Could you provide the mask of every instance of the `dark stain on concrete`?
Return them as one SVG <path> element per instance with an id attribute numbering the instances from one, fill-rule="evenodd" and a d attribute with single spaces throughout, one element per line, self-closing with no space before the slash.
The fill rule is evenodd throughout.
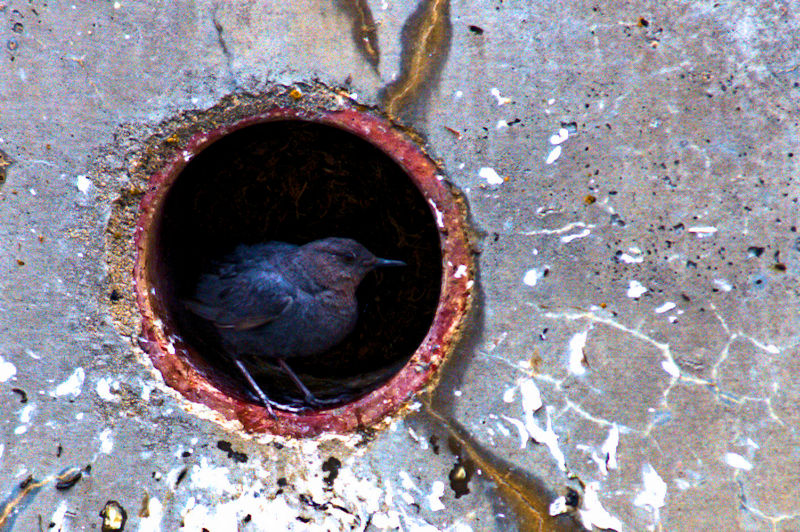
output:
<path id="1" fill-rule="evenodd" d="M 359 52 L 363 57 L 377 72 L 380 61 L 380 50 L 377 29 L 370 7 L 366 0 L 336 0 L 336 6 L 351 19 L 352 23 L 351 35 Z"/>
<path id="2" fill-rule="evenodd" d="M 385 110 L 390 117 L 396 119 L 422 115 L 425 109 L 426 98 L 437 84 L 449 53 L 452 31 L 450 19 L 449 0 L 423 0 L 404 25 L 401 36 L 402 48 L 402 57 L 401 72 L 397 79 L 386 86 L 381 95 Z"/>
<path id="3" fill-rule="evenodd" d="M 7 179 L 7 170 L 15 161 L 7 154 L 4 151 L 0 150 L 0 187 L 4 184 Z"/>

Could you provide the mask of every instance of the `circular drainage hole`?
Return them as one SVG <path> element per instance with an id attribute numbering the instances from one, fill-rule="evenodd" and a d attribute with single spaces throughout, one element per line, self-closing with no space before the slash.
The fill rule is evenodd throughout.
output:
<path id="1" fill-rule="evenodd" d="M 435 221 L 423 196 L 398 164 L 367 141 L 336 127 L 299 120 L 282 120 L 251 125 L 223 137 L 195 156 L 173 180 L 150 230 L 151 246 L 145 271 L 154 304 L 168 337 L 198 371 L 222 390 L 244 401 L 259 402 L 248 384 L 227 355 L 217 328 L 186 305 L 194 296 L 202 274 L 214 269 L 216 263 L 240 246 L 276 241 L 298 245 L 333 236 L 354 239 L 378 257 L 405 261 L 406 267 L 377 269 L 367 274 L 357 291 L 358 321 L 353 331 L 337 345 L 322 354 L 286 359 L 294 372 L 325 408 L 338 406 L 366 394 L 388 380 L 406 364 L 425 337 L 436 312 L 442 279 L 440 241 Z M 304 396 L 275 360 L 244 357 L 250 372 L 267 397 L 289 409 L 307 408 Z"/>

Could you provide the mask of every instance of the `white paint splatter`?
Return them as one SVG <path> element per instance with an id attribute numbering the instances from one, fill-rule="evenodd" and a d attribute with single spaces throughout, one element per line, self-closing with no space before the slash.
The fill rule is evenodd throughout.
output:
<path id="1" fill-rule="evenodd" d="M 498 421 L 494 424 L 497 428 L 498 432 L 500 432 L 503 436 L 508 437 L 510 437 L 511 433 L 500 421 Z"/>
<path id="2" fill-rule="evenodd" d="M 110 429 L 105 429 L 99 434 L 100 446 L 100 452 L 105 454 L 109 454 L 112 452 L 114 444 L 112 437 L 111 438 L 112 430 Z"/>
<path id="3" fill-rule="evenodd" d="M 431 494 L 427 496 L 427 500 L 429 508 L 434 512 L 444 510 L 445 508 L 441 501 L 441 497 L 444 495 L 445 489 L 445 484 L 441 481 L 434 481 L 432 484 Z"/>
<path id="4" fill-rule="evenodd" d="M 163 515 L 163 506 L 159 499 L 155 497 L 149 497 L 147 505 L 147 512 L 148 516 L 141 518 L 139 525 L 138 532 L 162 532 L 161 523 Z"/>
<path id="5" fill-rule="evenodd" d="M 532 379 L 528 378 L 526 379 L 521 379 L 518 383 L 520 391 L 522 404 L 525 411 L 537 412 L 543 405 L 540 391 Z"/>
<path id="6" fill-rule="evenodd" d="M 443 217 L 443 213 L 438 208 L 435 202 L 431 199 L 429 199 L 429 203 L 434 211 L 436 218 L 437 225 L 440 229 L 444 227 Z"/>
<path id="7" fill-rule="evenodd" d="M 771 344 L 761 345 L 760 345 L 756 342 L 754 342 L 757 346 L 772 354 L 776 354 L 780 353 L 780 349 L 776 346 Z"/>
<path id="8" fill-rule="evenodd" d="M 623 253 L 617 256 L 619 261 L 624 263 L 631 264 L 639 263 L 643 262 L 643 257 L 639 256 L 635 257 L 627 253 Z"/>
<path id="9" fill-rule="evenodd" d="M 404 471 L 399 471 L 399 475 L 401 479 L 401 485 L 404 489 L 408 490 L 412 490 L 418 492 L 420 491 L 408 473 Z"/>
<path id="10" fill-rule="evenodd" d="M 549 506 L 549 515 L 554 516 L 562 514 L 567 512 L 568 510 L 565 497 L 562 496 L 555 499 Z"/>
<path id="11" fill-rule="evenodd" d="M 533 287 L 537 285 L 538 281 L 545 277 L 545 273 L 549 269 L 546 267 L 540 267 L 538 268 L 532 268 L 526 272 L 523 278 L 523 282 L 525 285 Z"/>
<path id="12" fill-rule="evenodd" d="M 228 477 L 229 473 L 228 468 L 220 467 L 210 464 L 208 459 L 204 457 L 199 463 L 191 467 L 191 484 L 193 488 L 215 491 L 216 494 L 233 493 L 235 490 Z"/>
<path id="13" fill-rule="evenodd" d="M 617 469 L 618 466 L 616 453 L 619 442 L 619 427 L 615 424 L 613 424 L 606 439 L 601 447 L 601 451 L 606 457 L 605 464 L 608 470 Z"/>
<path id="14" fill-rule="evenodd" d="M 760 447 L 752 438 L 748 437 L 745 441 L 745 445 L 749 447 L 754 450 L 756 450 L 760 449 Z"/>
<path id="15" fill-rule="evenodd" d="M 551 150 L 545 160 L 545 164 L 552 164 L 560 157 L 562 153 L 562 149 L 560 145 L 557 145 Z"/>
<path id="16" fill-rule="evenodd" d="M 51 395 L 59 397 L 70 395 L 73 397 L 79 396 L 82 390 L 82 386 L 85 379 L 85 372 L 83 368 L 80 367 L 75 369 L 67 380 L 58 385 L 51 394 Z"/>
<path id="17" fill-rule="evenodd" d="M 565 128 L 561 127 L 559 131 L 551 136 L 549 140 L 550 144 L 557 145 L 561 144 L 566 141 L 569 137 L 569 131 Z"/>
<path id="18" fill-rule="evenodd" d="M 400 497 L 404 500 L 406 504 L 411 505 L 416 503 L 416 501 L 414 497 L 409 493 L 405 491 L 401 490 L 399 492 Z"/>
<path id="19" fill-rule="evenodd" d="M 680 369 L 677 365 L 673 360 L 665 360 L 661 362 L 662 369 L 674 378 L 680 378 Z"/>
<path id="20" fill-rule="evenodd" d="M 84 194 L 88 194 L 88 193 L 92 186 L 92 182 L 84 175 L 78 175 L 76 181 L 76 186 L 79 191 Z"/>
<path id="21" fill-rule="evenodd" d="M 400 513 L 396 511 L 389 511 L 387 512 L 380 512 L 373 514 L 371 523 L 375 525 L 378 530 L 402 530 L 402 524 L 400 518 Z"/>
<path id="22" fill-rule="evenodd" d="M 580 376 L 585 374 L 586 370 L 584 363 L 584 350 L 588 334 L 588 331 L 583 331 L 572 336 L 569 342 L 568 348 L 569 350 L 569 361 L 568 365 L 570 373 Z"/>
<path id="23" fill-rule="evenodd" d="M 424 437 L 420 437 L 412 427 L 407 427 L 407 430 L 412 439 L 413 439 L 420 445 L 421 449 L 426 450 L 429 448 L 428 442 Z"/>
<path id="24" fill-rule="evenodd" d="M 629 283 L 629 287 L 627 291 L 627 296 L 630 298 L 636 299 L 638 298 L 648 291 L 648 289 L 638 281 L 632 279 Z"/>
<path id="25" fill-rule="evenodd" d="M 642 471 L 643 490 L 639 492 L 634 500 L 634 505 L 650 510 L 653 516 L 654 522 L 658 523 L 660 519 L 659 514 L 660 508 L 664 506 L 667 489 L 667 485 L 652 466 L 648 463 L 643 466 Z"/>
<path id="26" fill-rule="evenodd" d="M 669 311 L 675 308 L 676 306 L 677 305 L 673 302 L 668 301 L 663 304 L 655 309 L 654 312 L 658 314 L 661 314 Z"/>
<path id="27" fill-rule="evenodd" d="M 717 228 L 712 226 L 697 226 L 695 227 L 691 227 L 687 229 L 687 232 L 695 234 L 698 238 L 702 238 L 712 236 L 719 231 Z"/>
<path id="28" fill-rule="evenodd" d="M 501 185 L 504 181 L 502 177 L 500 177 L 494 169 L 489 167 L 484 167 L 479 170 L 478 174 L 480 178 L 486 179 L 489 185 Z"/>
<path id="29" fill-rule="evenodd" d="M 12 363 L 8 362 L 0 355 L 0 382 L 5 382 L 9 380 L 16 375 L 17 371 L 16 367 Z"/>
<path id="30" fill-rule="evenodd" d="M 150 400 L 151 393 L 155 387 L 152 383 L 141 382 L 142 390 L 140 396 L 142 400 L 146 402 Z"/>
<path id="31" fill-rule="evenodd" d="M 285 497 L 278 497 L 272 500 L 251 491 L 241 496 L 225 502 L 217 502 L 212 509 L 199 503 L 195 497 L 190 497 L 182 511 L 181 518 L 183 525 L 180 530 L 186 532 L 196 532 L 204 529 L 215 531 L 232 531 L 241 530 L 243 517 L 250 514 L 251 524 L 263 523 L 253 530 L 297 530 L 297 523 L 298 512 L 296 508 L 292 508 Z M 319 527 L 309 527 L 305 530 L 325 530 Z"/>
<path id="32" fill-rule="evenodd" d="M 504 392 L 503 397 L 503 401 L 506 403 L 511 403 L 513 402 L 515 398 L 516 386 L 514 386 L 509 388 Z"/>
<path id="33" fill-rule="evenodd" d="M 714 285 L 720 289 L 724 292 L 730 292 L 733 288 L 730 282 L 725 279 L 720 278 L 713 281 Z"/>
<path id="34" fill-rule="evenodd" d="M 543 430 L 534 419 L 533 412 L 529 409 L 525 409 L 525 426 L 531 438 L 537 442 L 546 446 L 559 467 L 562 471 L 566 471 L 565 457 L 559 447 L 558 442 L 559 438 L 552 428 L 552 422 L 550 413 L 552 407 L 545 408 L 546 416 L 546 424 Z"/>
<path id="35" fill-rule="evenodd" d="M 120 383 L 113 379 L 105 377 L 98 380 L 96 387 L 96 392 L 100 398 L 108 402 L 118 402 L 121 400 L 120 396 L 116 393 L 120 388 Z"/>
<path id="36" fill-rule="evenodd" d="M 501 96 L 500 92 L 498 88 L 495 87 L 490 89 L 491 95 L 495 97 L 499 106 L 505 105 L 506 104 L 511 103 L 512 100 L 509 98 Z"/>
<path id="37" fill-rule="evenodd" d="M 752 470 L 753 466 L 751 462 L 742 456 L 736 453 L 729 452 L 724 455 L 724 460 L 726 464 L 733 468 L 741 470 L 748 471 Z"/>
<path id="38" fill-rule="evenodd" d="M 466 277 L 468 269 L 466 265 L 459 265 L 456 270 L 457 271 L 453 274 L 455 278 L 459 278 Z"/>
<path id="39" fill-rule="evenodd" d="M 594 530 L 593 526 L 599 529 L 608 529 L 618 531 L 622 531 L 622 524 L 620 520 L 612 515 L 603 507 L 598 495 L 599 487 L 599 483 L 595 482 L 590 482 L 585 485 L 582 501 L 582 505 L 578 512 L 579 516 L 584 527 L 588 530 Z"/>
<path id="40" fill-rule="evenodd" d="M 34 404 L 29 404 L 22 408 L 19 414 L 19 419 L 21 423 L 30 423 L 32 416 L 33 412 L 36 407 Z"/>
<path id="41" fill-rule="evenodd" d="M 523 422 L 517 419 L 504 415 L 500 416 L 513 425 L 517 428 L 520 441 L 520 449 L 525 449 L 529 438 L 528 432 Z"/>
<path id="42" fill-rule="evenodd" d="M 644 259 L 641 248 L 636 247 L 632 247 L 628 249 L 628 253 L 619 253 L 616 257 L 619 261 L 624 263 L 631 264 L 642 263 Z"/>
<path id="43" fill-rule="evenodd" d="M 68 529 L 65 526 L 64 520 L 68 509 L 67 500 L 62 500 L 53 514 L 52 514 L 49 525 L 49 529 L 56 532 L 67 532 Z"/>
<path id="44" fill-rule="evenodd" d="M 521 234 L 527 236 L 557 234 L 563 234 L 578 228 L 584 228 L 591 229 L 596 227 L 595 223 L 588 225 L 582 222 L 571 222 L 562 227 L 554 229 L 540 229 L 522 232 Z M 543 212 L 541 208 L 536 212 L 540 215 L 544 215 L 547 211 L 546 208 Z"/>
<path id="45" fill-rule="evenodd" d="M 560 240 L 564 243 L 568 243 L 574 240 L 578 239 L 583 238 L 591 234 L 591 230 L 587 228 L 580 232 L 575 234 L 563 236 Z"/>
<path id="46" fill-rule="evenodd" d="M 685 491 L 685 490 L 690 488 L 691 484 L 687 481 L 683 479 L 674 479 L 674 482 L 676 486 L 679 490 Z"/>

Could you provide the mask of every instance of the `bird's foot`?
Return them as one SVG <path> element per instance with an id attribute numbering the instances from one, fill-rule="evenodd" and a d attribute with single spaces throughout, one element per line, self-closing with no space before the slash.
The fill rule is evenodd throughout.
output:
<path id="1" fill-rule="evenodd" d="M 277 418 L 273 406 L 280 409 L 281 405 L 269 399 L 240 360 L 235 359 L 234 362 L 250 385 L 253 391 L 267 411 L 272 420 Z"/>
<path id="2" fill-rule="evenodd" d="M 304 402 L 304 406 L 311 410 L 324 408 L 326 405 L 325 403 L 317 398 L 313 394 L 305 395 Z"/>

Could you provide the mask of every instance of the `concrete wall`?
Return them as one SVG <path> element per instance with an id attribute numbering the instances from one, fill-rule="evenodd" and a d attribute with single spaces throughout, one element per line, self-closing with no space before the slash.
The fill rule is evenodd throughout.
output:
<path id="1" fill-rule="evenodd" d="M 797 530 L 800 526 L 798 403 L 798 203 L 800 32 L 797 2 L 569 2 L 490 1 L 302 0 L 291 2 L 42 2 L 0 2 L 0 163 L 7 175 L 0 189 L 0 431 L 0 497 L 20 530 L 99 530 L 103 505 L 114 499 L 127 511 L 127 530 L 477 530 L 530 529 L 539 517 L 552 527 L 579 527 L 547 517 L 547 509 L 574 511 L 577 524 L 621 530 Z M 129 193 L 137 155 L 160 125 L 184 111 L 206 109 L 230 94 L 252 94 L 316 80 L 382 110 L 417 132 L 466 198 L 476 232 L 479 292 L 468 329 L 437 389 L 378 430 L 306 441 L 248 435 L 165 387 L 112 309 L 107 225 L 116 197 Z M 58 491 L 53 476 L 73 466 L 84 472 L 75 485 Z"/>

